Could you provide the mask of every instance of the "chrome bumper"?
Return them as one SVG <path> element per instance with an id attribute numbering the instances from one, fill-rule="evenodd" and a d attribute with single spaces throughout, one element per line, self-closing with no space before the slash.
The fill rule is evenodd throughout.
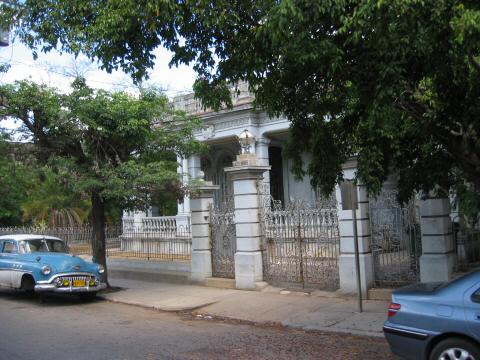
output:
<path id="1" fill-rule="evenodd" d="M 75 287 L 71 286 L 63 287 L 58 287 L 53 284 L 38 284 L 34 287 L 35 292 L 45 292 L 68 293 L 76 293 L 95 292 L 99 291 L 107 287 L 106 283 L 100 283 L 96 286 Z"/>

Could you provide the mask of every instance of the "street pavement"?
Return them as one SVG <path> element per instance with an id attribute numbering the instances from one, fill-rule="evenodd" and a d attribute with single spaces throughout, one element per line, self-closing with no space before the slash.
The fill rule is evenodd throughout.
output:
<path id="1" fill-rule="evenodd" d="M 191 312 L 194 316 L 204 319 L 219 319 L 240 320 L 248 323 L 276 325 L 305 330 L 315 330 L 347 333 L 370 336 L 383 337 L 382 326 L 386 318 L 388 302 L 384 301 L 369 300 L 363 302 L 363 312 L 358 312 L 356 299 L 335 293 L 320 291 L 307 292 L 301 291 L 294 291 L 268 286 L 260 291 L 246 291 L 185 284 L 177 284 L 159 281 L 142 281 L 111 277 L 109 281 L 113 288 L 98 295 L 108 301 L 139 306 L 169 312 Z"/>
<path id="2" fill-rule="evenodd" d="M 47 360 L 58 359 L 81 360 L 258 360 L 347 360 L 392 360 L 397 358 L 390 352 L 386 339 L 333 332 L 307 331 L 280 326 L 261 326 L 235 321 L 196 316 L 188 312 L 178 313 L 161 311 L 99 300 L 83 301 L 76 296 L 63 294 L 46 295 L 41 299 L 35 295 L 8 289 L 0 289 L 0 360 Z"/>

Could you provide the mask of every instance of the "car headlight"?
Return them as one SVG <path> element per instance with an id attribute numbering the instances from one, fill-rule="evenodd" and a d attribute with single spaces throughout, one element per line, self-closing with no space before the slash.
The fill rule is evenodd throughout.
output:
<path id="1" fill-rule="evenodd" d="M 52 272 L 52 268 L 48 265 L 46 265 L 41 268 L 41 270 L 43 275 L 48 275 Z"/>
<path id="2" fill-rule="evenodd" d="M 103 274 L 105 271 L 104 267 L 102 265 L 98 265 L 98 270 L 99 274 Z"/>

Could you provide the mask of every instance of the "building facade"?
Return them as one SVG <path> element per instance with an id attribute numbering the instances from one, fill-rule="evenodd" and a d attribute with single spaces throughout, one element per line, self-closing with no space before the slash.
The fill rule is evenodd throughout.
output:
<path id="1" fill-rule="evenodd" d="M 394 176 L 385 183 L 384 190 L 377 198 L 370 198 L 365 188 L 360 184 L 354 188 L 356 210 L 352 211 L 339 186 L 331 198 L 325 198 L 312 189 L 308 176 L 301 181 L 295 179 L 291 172 L 292 162 L 282 156 L 283 146 L 288 138 L 290 122 L 284 117 L 271 118 L 264 112 L 253 108 L 253 98 L 245 84 L 241 84 L 232 96 L 233 108 L 216 112 L 202 107 L 192 94 L 177 97 L 173 101 L 174 107 L 202 119 L 204 127 L 196 133 L 196 138 L 210 145 L 208 153 L 184 158 L 178 157 L 179 170 L 186 184 L 193 179 L 204 181 L 196 198 L 187 198 L 179 205 L 175 220 L 177 228 L 191 228 L 192 240 L 192 280 L 204 283 L 213 276 L 234 280 L 237 288 L 253 289 L 263 281 L 334 290 L 339 289 L 345 293 L 357 292 L 356 273 L 356 257 L 359 262 L 362 293 L 366 295 L 370 287 L 394 287 L 418 281 L 448 280 L 451 276 L 455 265 L 455 246 L 451 227 L 449 203 L 447 199 L 413 199 L 410 204 L 401 205 L 396 202 L 396 189 Z M 140 223 L 152 222 L 152 214 L 137 213 L 123 219 L 125 222 Z M 356 164 L 354 159 L 343 165 L 345 179 L 354 179 Z M 239 140 L 243 136 L 252 140 L 242 148 Z"/>

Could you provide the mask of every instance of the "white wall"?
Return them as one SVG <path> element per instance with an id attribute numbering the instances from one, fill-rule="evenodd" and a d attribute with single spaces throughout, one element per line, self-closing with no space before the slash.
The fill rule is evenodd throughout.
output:
<path id="1" fill-rule="evenodd" d="M 286 201 L 292 199 L 299 200 L 297 199 L 304 200 L 310 202 L 314 202 L 316 198 L 315 193 L 310 184 L 310 176 L 304 176 L 303 180 L 299 181 L 295 180 L 294 176 L 291 171 L 294 162 L 290 159 L 284 159 L 283 166 L 284 170 L 283 174 L 284 178 L 284 196 Z M 302 156 L 303 160 L 307 165 L 310 161 L 311 156 L 306 154 Z"/>

